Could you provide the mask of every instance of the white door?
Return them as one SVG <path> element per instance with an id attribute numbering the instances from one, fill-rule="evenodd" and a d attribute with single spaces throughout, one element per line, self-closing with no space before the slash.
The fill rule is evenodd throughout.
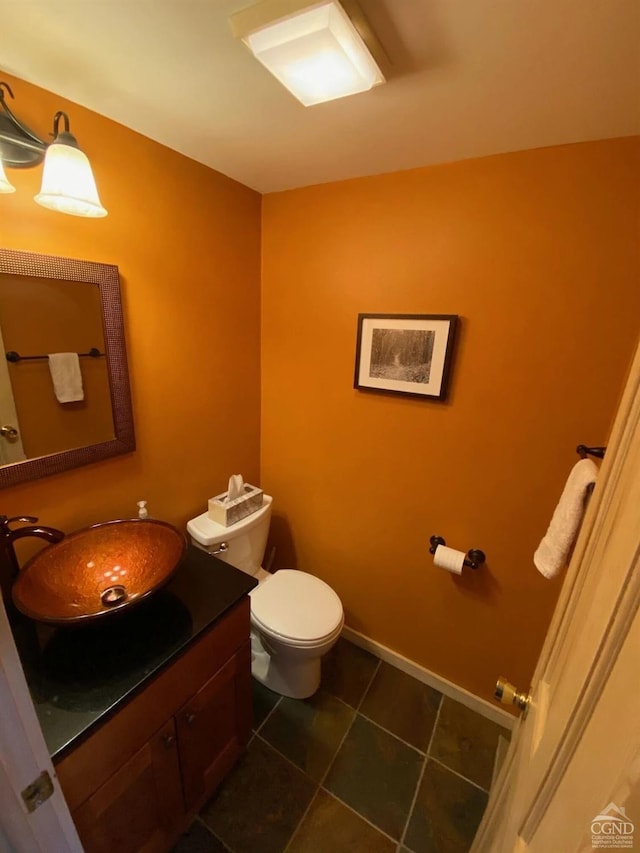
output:
<path id="1" fill-rule="evenodd" d="M 0 851 L 10 850 L 18 853 L 82 853 L 82 848 L 52 765 L 23 673 L 0 593 Z M 52 795 L 33 811 L 28 811 L 22 792 L 43 773 L 47 773 L 53 785 Z"/>
<path id="2" fill-rule="evenodd" d="M 10 366 L 6 359 L 4 343 L 0 328 L 0 465 L 26 460 L 11 384 L 9 370 Z"/>
<path id="3" fill-rule="evenodd" d="M 636 822 L 636 849 L 640 849 L 640 812 L 624 817 L 624 808 L 640 778 L 640 708 L 638 703 L 640 570 L 640 353 L 638 349 L 610 441 L 531 686 L 517 685 L 532 697 L 528 712 L 517 728 L 501 774 L 472 847 L 472 853 L 552 852 L 593 850 L 601 833 L 611 849 L 621 848 Z M 613 814 L 618 808 L 617 823 L 594 820 L 604 812 Z M 606 834 L 619 830 L 620 838 L 615 845 Z"/>

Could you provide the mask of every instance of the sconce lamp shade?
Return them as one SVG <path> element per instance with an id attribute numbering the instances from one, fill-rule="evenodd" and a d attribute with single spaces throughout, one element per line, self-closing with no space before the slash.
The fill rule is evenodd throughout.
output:
<path id="1" fill-rule="evenodd" d="M 107 216 L 107 211 L 100 203 L 93 174 L 87 156 L 79 149 L 76 139 L 70 132 L 68 115 L 62 111 L 56 112 L 53 119 L 53 141 L 51 145 L 32 131 L 13 112 L 8 103 L 14 96 L 10 85 L 0 80 L 0 193 L 8 193 L 16 191 L 5 176 L 3 160 L 8 167 L 27 168 L 38 165 L 45 159 L 40 193 L 34 197 L 36 202 L 42 206 L 53 210 L 78 216 L 95 218 Z"/>
<path id="2" fill-rule="evenodd" d="M 276 21 L 247 34 L 243 39 L 256 58 L 305 106 L 309 106 L 369 90 L 374 86 L 384 82 L 384 76 L 355 27 L 339 3 L 332 0 Z"/>
<path id="3" fill-rule="evenodd" d="M 6 176 L 2 162 L 0 158 L 0 193 L 11 193 L 15 192 L 15 187 L 11 184 Z"/>
<path id="4" fill-rule="evenodd" d="M 64 141 L 60 141 L 59 136 L 47 149 L 44 162 L 41 190 L 34 198 L 36 202 L 42 206 L 56 211 L 78 216 L 95 218 L 107 216 L 107 212 L 100 202 L 95 181 L 88 158 L 80 149 Z"/>

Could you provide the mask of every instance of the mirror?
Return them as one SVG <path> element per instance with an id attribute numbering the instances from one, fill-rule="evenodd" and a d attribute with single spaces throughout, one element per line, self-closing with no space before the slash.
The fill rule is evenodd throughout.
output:
<path id="1" fill-rule="evenodd" d="M 115 266 L 66 258 L 0 249 L 0 434 L 0 487 L 6 487 L 134 450 L 135 444 L 118 272 Z M 82 382 L 82 399 L 61 403 L 56 395 L 50 370 L 48 353 L 78 352 Z"/>

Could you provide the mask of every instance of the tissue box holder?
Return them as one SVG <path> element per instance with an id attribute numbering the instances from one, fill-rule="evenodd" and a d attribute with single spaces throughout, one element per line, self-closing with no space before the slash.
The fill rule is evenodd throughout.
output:
<path id="1" fill-rule="evenodd" d="M 224 526 L 229 526 L 234 524 L 260 509 L 263 503 L 263 491 L 255 486 L 245 483 L 244 488 L 245 494 L 228 503 L 224 503 L 228 493 L 225 492 L 208 500 L 208 518 Z"/>

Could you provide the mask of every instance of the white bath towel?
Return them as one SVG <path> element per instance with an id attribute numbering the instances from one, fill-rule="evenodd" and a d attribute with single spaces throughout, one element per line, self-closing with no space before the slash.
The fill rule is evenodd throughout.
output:
<path id="1" fill-rule="evenodd" d="M 53 383 L 54 391 L 57 399 L 61 403 L 80 401 L 84 399 L 84 393 L 78 353 L 56 353 L 48 355 L 49 366 Z"/>
<path id="2" fill-rule="evenodd" d="M 564 489 L 553 515 L 547 531 L 534 555 L 534 563 L 538 570 L 547 578 L 554 578 L 565 564 L 576 539 L 585 510 L 585 500 L 588 487 L 596 481 L 598 469 L 592 459 L 582 459 L 575 464 L 569 475 Z"/>

